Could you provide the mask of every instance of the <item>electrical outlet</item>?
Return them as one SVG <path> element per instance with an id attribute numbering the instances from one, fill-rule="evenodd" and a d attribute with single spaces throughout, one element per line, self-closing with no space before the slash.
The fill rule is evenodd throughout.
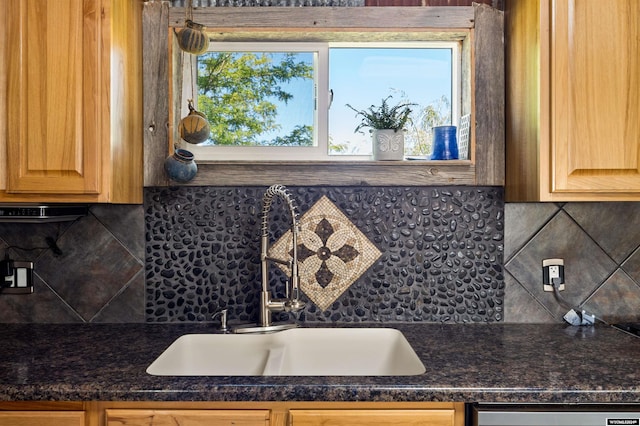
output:
<path id="1" fill-rule="evenodd" d="M 553 258 L 555 259 L 544 259 L 542 263 L 543 269 L 543 287 L 544 291 L 550 292 L 554 291 L 552 283 L 556 283 L 558 291 L 562 291 L 565 289 L 564 276 L 564 259 Z"/>
<path id="2" fill-rule="evenodd" d="M 7 257 L 2 261 L 0 263 L 0 293 L 11 294 L 28 294 L 33 293 L 33 262 L 14 261 Z"/>

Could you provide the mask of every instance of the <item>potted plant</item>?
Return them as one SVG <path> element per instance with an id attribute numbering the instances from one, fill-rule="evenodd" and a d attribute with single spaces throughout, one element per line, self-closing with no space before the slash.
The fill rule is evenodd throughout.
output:
<path id="1" fill-rule="evenodd" d="M 402 160 L 404 157 L 404 127 L 411 120 L 410 115 L 412 111 L 410 107 L 417 104 L 403 102 L 391 107 L 388 102 L 392 97 L 391 95 L 381 100 L 382 102 L 379 106 L 371 105 L 367 110 L 359 110 L 348 104 L 345 105 L 356 112 L 356 116 L 361 116 L 361 121 L 355 129 L 354 132 L 364 133 L 360 130 L 368 127 L 372 135 L 373 145 L 373 156 L 374 160 Z"/>

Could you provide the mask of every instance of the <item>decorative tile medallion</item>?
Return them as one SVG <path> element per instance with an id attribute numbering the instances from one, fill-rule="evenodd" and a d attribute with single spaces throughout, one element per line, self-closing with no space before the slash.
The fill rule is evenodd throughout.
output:
<path id="1" fill-rule="evenodd" d="M 299 269 L 301 290 L 307 295 L 312 302 L 322 310 L 326 310 L 381 256 L 379 249 L 324 195 L 301 217 L 298 250 Z M 270 255 L 280 259 L 287 259 L 291 257 L 292 237 L 291 231 L 287 231 L 271 248 Z M 282 269 L 289 275 L 289 267 L 281 265 L 277 265 Z"/>

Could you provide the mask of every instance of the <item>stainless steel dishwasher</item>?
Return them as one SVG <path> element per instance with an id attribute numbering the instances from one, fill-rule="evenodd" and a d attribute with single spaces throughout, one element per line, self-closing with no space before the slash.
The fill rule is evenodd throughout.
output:
<path id="1" fill-rule="evenodd" d="M 497 405 L 475 405 L 472 410 L 468 411 L 469 426 L 617 426 L 640 425 L 640 406 L 636 405 L 558 405 Z"/>

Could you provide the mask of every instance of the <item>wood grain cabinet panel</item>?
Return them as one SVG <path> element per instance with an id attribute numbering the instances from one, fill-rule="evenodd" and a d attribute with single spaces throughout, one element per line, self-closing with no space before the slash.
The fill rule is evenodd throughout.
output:
<path id="1" fill-rule="evenodd" d="M 107 409 L 106 414 L 106 426 L 269 426 L 269 410 L 177 410 Z"/>
<path id="2" fill-rule="evenodd" d="M 81 411 L 6 411 L 0 413 L 0 425 L 11 426 L 40 426 L 44 425 L 51 426 L 85 426 L 85 413 Z"/>
<path id="3" fill-rule="evenodd" d="M 507 201 L 573 201 L 640 200 L 640 56 L 640 2 L 633 0 L 533 0 L 529 1 L 509 1 L 506 8 L 507 24 L 507 164 L 506 195 Z"/>
<path id="4" fill-rule="evenodd" d="M 414 425 L 429 426 L 461 426 L 465 425 L 464 412 L 464 403 L 430 402 L 360 402 L 286 401 L 202 402 L 117 401 L 55 402 L 22 401 L 18 402 L 0 402 L 0 425 L 23 426 L 38 426 L 42 425 L 63 426 L 247 426 L 389 426 L 397 425 L 408 426 Z"/>
<path id="5" fill-rule="evenodd" d="M 0 180 L 0 201 L 39 201 L 142 202 L 142 159 L 141 0 L 3 0 L 0 10 L 3 22 L 0 46 L 3 59 L 0 64 L 6 72 L 0 107 L 0 131 L 0 147 L 6 154 Z"/>
<path id="6" fill-rule="evenodd" d="M 315 409 L 311 410 L 290 410 L 291 426 L 409 426 L 455 426 L 455 411 L 451 409 L 436 409 L 432 410 L 414 409 L 350 409 L 338 410 Z"/>

